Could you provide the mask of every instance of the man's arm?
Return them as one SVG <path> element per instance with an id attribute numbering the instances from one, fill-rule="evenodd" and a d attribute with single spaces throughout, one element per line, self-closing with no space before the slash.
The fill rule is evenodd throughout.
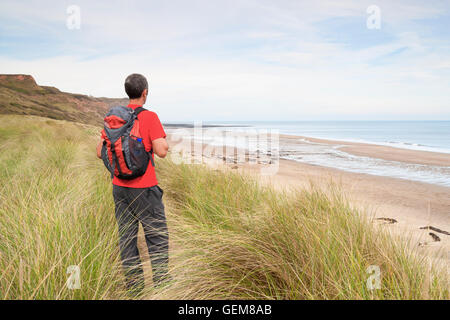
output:
<path id="1" fill-rule="evenodd" d="M 169 147 L 167 142 L 165 138 L 159 138 L 152 141 L 152 147 L 154 152 L 158 157 L 162 158 L 166 157 Z"/>
<path id="2" fill-rule="evenodd" d="M 152 112 L 146 112 L 147 121 L 149 138 L 150 138 L 152 145 L 153 152 L 159 157 L 162 158 L 166 157 L 169 148 L 166 139 L 166 135 L 163 127 L 156 113 Z"/>
<path id="3" fill-rule="evenodd" d="M 104 139 L 101 139 L 96 148 L 97 156 L 97 157 L 101 159 L 101 152 L 103 144 Z"/>

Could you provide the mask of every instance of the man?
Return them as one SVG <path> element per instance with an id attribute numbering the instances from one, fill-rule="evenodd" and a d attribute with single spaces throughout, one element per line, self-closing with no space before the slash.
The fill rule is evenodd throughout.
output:
<path id="1" fill-rule="evenodd" d="M 127 281 L 127 288 L 133 291 L 140 292 L 144 286 L 144 281 L 137 243 L 137 236 L 140 221 L 143 227 L 146 242 L 151 260 L 153 275 L 153 280 L 155 287 L 168 279 L 168 232 L 162 199 L 163 191 L 158 185 L 153 165 L 149 164 L 145 174 L 131 180 L 124 180 L 114 176 L 113 181 L 113 195 L 115 203 L 115 213 L 119 229 L 119 242 L 121 258 Z M 166 157 L 168 150 L 168 145 L 163 127 L 156 113 L 147 110 L 138 114 L 139 129 L 146 151 L 153 149 L 154 153 L 161 158 Z M 133 109 L 143 106 L 146 102 L 148 94 L 148 83 L 145 77 L 139 74 L 132 74 L 125 79 L 125 90 L 130 100 L 128 106 Z M 102 137 L 97 147 L 97 156 L 101 159 L 101 149 L 105 137 L 103 132 Z"/>

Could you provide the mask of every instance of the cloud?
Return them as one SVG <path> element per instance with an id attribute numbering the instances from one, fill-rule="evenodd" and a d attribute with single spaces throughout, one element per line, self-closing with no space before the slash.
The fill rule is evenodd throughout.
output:
<path id="1" fill-rule="evenodd" d="M 412 1 L 379 1 L 383 22 L 381 30 L 367 30 L 365 26 L 366 10 L 371 1 L 309 1 L 191 1 L 151 2 L 143 1 L 79 2 L 82 14 L 82 29 L 70 32 L 65 26 L 67 2 L 20 2 L 4 1 L 0 6 L 0 34 L 9 36 L 0 42 L 0 67 L 3 73 L 32 73 L 40 84 L 56 86 L 66 91 L 116 97 L 124 96 L 122 81 L 129 73 L 140 72 L 150 77 L 151 105 L 167 120 L 229 119 L 263 119 L 382 118 L 438 118 L 445 113 L 450 118 L 448 89 L 450 52 L 448 39 L 436 33 L 431 36 L 423 34 L 424 21 L 434 21 L 448 14 L 450 6 Z M 28 33 L 29 43 L 23 40 Z"/>

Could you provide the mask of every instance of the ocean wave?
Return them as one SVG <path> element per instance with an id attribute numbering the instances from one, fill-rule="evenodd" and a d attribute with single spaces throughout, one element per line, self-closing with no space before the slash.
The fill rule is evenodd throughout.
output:
<path id="1" fill-rule="evenodd" d="M 405 149 L 418 151 L 422 151 L 442 153 L 450 154 L 450 149 L 416 143 L 405 142 L 395 141 L 373 141 L 362 139 L 338 138 L 334 137 L 316 136 L 308 136 L 305 138 L 301 138 L 298 140 L 310 143 L 314 143 L 307 138 L 328 140 L 332 141 L 341 142 L 358 143 L 374 145 L 387 146 L 401 149 Z"/>

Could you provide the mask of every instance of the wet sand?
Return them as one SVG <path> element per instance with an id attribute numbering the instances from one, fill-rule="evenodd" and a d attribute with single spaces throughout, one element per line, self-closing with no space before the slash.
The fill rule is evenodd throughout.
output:
<path id="1" fill-rule="evenodd" d="M 311 142 L 325 144 L 342 146 L 339 150 L 358 156 L 362 156 L 386 160 L 428 165 L 445 166 L 450 166 L 450 154 L 415 150 L 396 148 L 388 146 L 340 141 L 320 139 L 301 136 L 285 135 L 280 135 L 281 143 L 284 141 L 294 144 L 302 144 L 298 139 L 304 139 Z"/>

